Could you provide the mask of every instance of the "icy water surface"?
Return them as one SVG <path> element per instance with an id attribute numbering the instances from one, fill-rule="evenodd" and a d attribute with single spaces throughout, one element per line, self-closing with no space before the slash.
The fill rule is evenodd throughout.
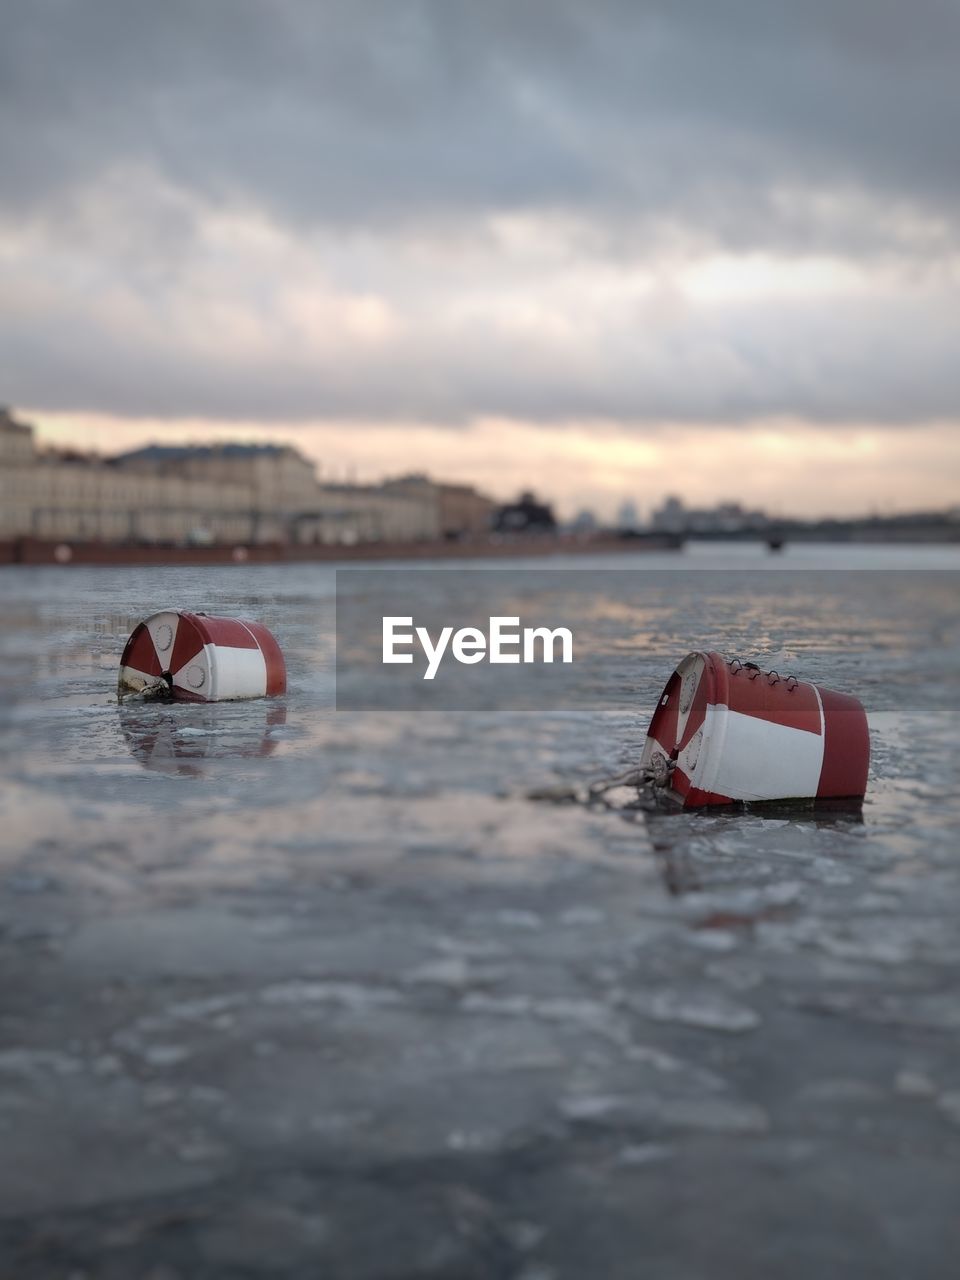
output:
<path id="1" fill-rule="evenodd" d="M 26 1280 L 193 1280 L 205 1277 L 462 1278 L 938 1277 L 954 1275 L 960 1235 L 960 797 L 958 554 L 949 550 L 816 549 L 779 558 L 714 548 L 683 556 L 566 562 L 597 577 L 597 632 L 615 655 L 625 692 L 622 706 L 525 714 L 334 712 L 334 574 L 328 567 L 2 571 L 0 942 L 0 1276 Z M 704 644 L 857 693 L 869 708 L 874 760 L 863 814 L 703 814 L 656 816 L 530 802 L 530 790 L 581 781 L 635 762 L 654 702 L 676 659 Z M 263 619 L 287 652 L 290 690 L 282 701 L 205 707 L 117 707 L 112 694 L 122 642 L 140 617 L 167 605 Z M 727 564 L 779 575 L 783 596 L 703 572 Z M 645 569 L 643 591 L 605 590 L 603 568 Z"/>

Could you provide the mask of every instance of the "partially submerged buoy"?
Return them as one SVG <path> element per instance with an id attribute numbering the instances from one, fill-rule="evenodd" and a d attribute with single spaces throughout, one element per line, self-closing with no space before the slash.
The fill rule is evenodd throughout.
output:
<path id="1" fill-rule="evenodd" d="M 287 689 L 284 657 L 274 636 L 261 623 L 179 611 L 163 611 L 148 618 L 137 626 L 128 640 L 121 659 L 118 690 L 121 699 L 132 694 L 166 696 L 178 701 L 212 702 L 280 695 Z"/>
<path id="2" fill-rule="evenodd" d="M 751 801 L 861 799 L 865 793 L 869 760 L 869 737 L 865 710 L 857 698 L 735 659 L 726 661 L 719 653 L 703 651 L 689 654 L 677 667 L 664 689 L 650 724 L 640 766 L 662 794 L 687 808 Z"/>

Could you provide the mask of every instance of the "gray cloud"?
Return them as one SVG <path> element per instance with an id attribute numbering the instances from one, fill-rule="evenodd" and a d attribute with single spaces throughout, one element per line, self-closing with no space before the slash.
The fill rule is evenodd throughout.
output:
<path id="1" fill-rule="evenodd" d="M 719 6 L 709 0 L 596 0 L 411 2 L 196 0 L 17 0 L 6 7 L 0 57 L 2 198 L 7 207 L 42 210 L 121 165 L 143 164 L 209 201 L 247 201 L 293 221 L 382 223 L 517 208 L 568 208 L 684 220 L 734 241 L 756 236 L 774 221 L 767 194 L 777 186 L 840 186 L 908 200 L 952 219 L 960 186 L 960 135 L 955 70 L 960 61 L 960 9 L 948 0 L 924 0 L 908 6 L 884 0 L 736 0 Z"/>
<path id="2" fill-rule="evenodd" d="M 12 247 L 0 261 L 0 391 L 8 398 L 52 408 L 225 416 L 467 419 L 488 412 L 551 420 L 571 416 L 736 420 L 782 412 L 824 420 L 908 421 L 959 413 L 957 292 L 948 261 L 958 250 L 960 8 L 949 0 L 807 0 L 696 0 L 383 1 L 309 0 L 13 0 L 5 6 L 0 54 L 0 222 Z M 576 261 L 602 275 L 615 262 L 628 271 L 708 249 L 834 256 L 885 279 L 873 296 L 674 306 L 666 296 L 627 307 L 623 297 L 581 317 L 574 293 L 548 298 L 555 276 Z M 336 296 L 382 298 L 394 319 L 376 342 L 344 339 L 333 302 L 323 325 L 293 332 L 284 291 L 304 257 L 246 262 L 243 249 L 211 236 L 210 222 L 233 215 L 262 220 L 298 246 Z M 495 221 L 516 216 L 562 232 L 560 255 L 532 268 L 497 240 Z M 211 297 L 259 330 L 246 346 L 225 335 L 219 348 L 189 324 L 191 314 L 217 324 Z M 517 332 L 507 305 L 544 296 L 539 322 Z"/>
<path id="3" fill-rule="evenodd" d="M 613 318 L 599 334 L 592 321 L 564 332 L 520 332 L 497 315 L 455 320 L 418 313 L 385 340 L 369 344 L 344 338 L 311 344 L 290 339 L 284 317 L 267 312 L 255 341 L 233 341 L 201 312 L 194 327 L 183 327 L 176 312 L 159 307 L 150 328 L 128 323 L 124 309 L 108 323 L 93 306 L 42 312 L 35 326 L 0 318 L 0 343 L 22 389 L 21 401 L 53 410 L 92 407 L 130 416 L 367 421 L 432 421 L 457 426 L 476 416 L 516 417 L 547 423 L 590 418 L 649 423 L 668 421 L 734 422 L 795 415 L 818 422 L 896 424 L 953 418 L 960 403 L 960 310 L 955 292 L 879 307 L 869 299 L 851 298 L 825 308 L 805 300 L 719 305 L 701 313 L 638 304 L 629 326 Z"/>

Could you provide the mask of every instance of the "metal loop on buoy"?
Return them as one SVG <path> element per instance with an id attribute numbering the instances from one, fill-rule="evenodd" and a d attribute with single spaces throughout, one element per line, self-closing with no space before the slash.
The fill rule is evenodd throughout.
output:
<path id="1" fill-rule="evenodd" d="M 655 752 L 646 768 L 641 770 L 642 778 L 655 787 L 667 787 L 675 767 L 676 762 L 667 758 L 662 752 Z"/>
<path id="2" fill-rule="evenodd" d="M 134 694 L 146 698 L 168 697 L 176 701 L 211 702 L 279 695 L 286 691 L 286 671 L 283 655 L 273 635 L 261 623 L 178 611 L 164 611 L 151 616 L 136 627 L 123 650 L 117 691 L 121 700 Z"/>

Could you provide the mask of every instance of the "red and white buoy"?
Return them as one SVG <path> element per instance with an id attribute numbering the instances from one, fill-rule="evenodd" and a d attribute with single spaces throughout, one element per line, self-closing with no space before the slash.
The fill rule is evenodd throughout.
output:
<path id="1" fill-rule="evenodd" d="M 671 797 L 687 808 L 747 801 L 860 798 L 865 794 L 870 749 L 866 713 L 857 698 L 736 660 L 727 661 L 716 652 L 691 652 L 679 665 L 665 687 L 649 727 L 640 766 Z"/>
<path id="2" fill-rule="evenodd" d="M 279 644 L 263 624 L 190 612 L 163 611 L 141 622 L 129 637 L 121 659 L 119 679 L 120 696 L 163 687 L 164 683 L 173 700 L 208 702 L 254 698 L 283 694 L 286 689 L 285 663 Z"/>

